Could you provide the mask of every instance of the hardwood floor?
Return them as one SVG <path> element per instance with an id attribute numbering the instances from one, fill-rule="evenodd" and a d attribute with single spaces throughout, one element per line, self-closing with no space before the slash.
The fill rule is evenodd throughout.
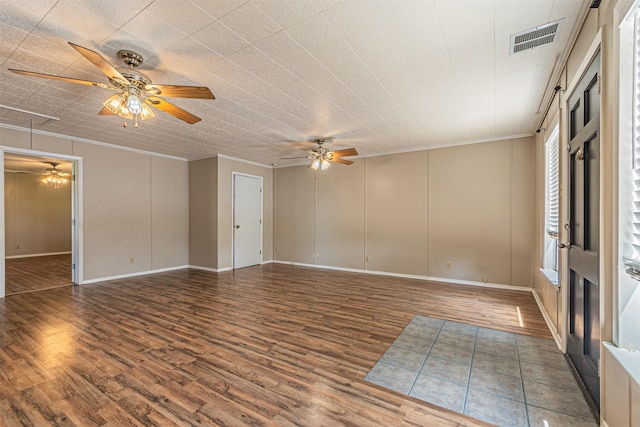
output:
<path id="1" fill-rule="evenodd" d="M 5 294 L 11 295 L 53 288 L 63 286 L 68 286 L 72 285 L 71 272 L 71 254 L 61 254 L 59 255 L 54 255 L 20 258 L 11 258 L 5 260 Z"/>
<path id="2" fill-rule="evenodd" d="M 365 382 L 363 378 L 416 313 L 534 336 L 551 337 L 530 293 L 490 289 L 272 264 L 221 273 L 183 270 L 91 285 L 68 287 L 12 296 L 0 301 L 0 425 L 219 425 L 483 426 L 487 424 Z"/>

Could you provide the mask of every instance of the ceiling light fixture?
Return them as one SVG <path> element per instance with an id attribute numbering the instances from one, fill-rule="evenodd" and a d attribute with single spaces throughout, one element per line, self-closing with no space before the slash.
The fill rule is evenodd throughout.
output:
<path id="1" fill-rule="evenodd" d="M 114 114 L 126 119 L 135 119 L 135 127 L 138 128 L 138 117 L 142 120 L 146 120 L 155 116 L 153 112 L 144 101 L 144 97 L 137 88 L 130 86 L 119 94 L 114 95 L 105 100 L 103 104 L 105 108 L 106 108 Z M 126 127 L 126 120 L 124 123 L 124 127 Z"/>
<path id="2" fill-rule="evenodd" d="M 52 168 L 49 168 L 45 171 L 49 172 L 43 180 L 43 182 L 49 184 L 55 189 L 59 189 L 61 185 L 68 181 L 60 175 L 61 171 L 57 167 L 60 163 L 50 162 L 48 163 L 52 165 Z"/>
<path id="3" fill-rule="evenodd" d="M 330 162 L 333 158 L 333 154 L 321 146 L 316 152 L 315 156 L 309 165 L 310 168 L 316 171 L 319 169 L 323 171 L 327 170 L 330 166 Z"/>

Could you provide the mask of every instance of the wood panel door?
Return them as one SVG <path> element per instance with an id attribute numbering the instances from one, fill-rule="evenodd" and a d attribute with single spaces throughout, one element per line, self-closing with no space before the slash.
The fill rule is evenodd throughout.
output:
<path id="1" fill-rule="evenodd" d="M 260 177 L 238 174 L 234 174 L 233 189 L 234 204 L 233 219 L 234 226 L 233 233 L 233 269 L 262 264 L 262 181 Z"/>
<path id="2" fill-rule="evenodd" d="M 569 302 L 569 329 L 567 349 L 570 360 L 585 386 L 595 405 L 599 408 L 600 311 L 599 256 L 599 209 L 600 193 L 599 189 L 600 163 L 600 55 L 599 52 L 590 65 L 587 71 L 569 98 L 570 116 L 569 172 L 568 198 L 569 202 L 569 252 L 568 256 Z"/>

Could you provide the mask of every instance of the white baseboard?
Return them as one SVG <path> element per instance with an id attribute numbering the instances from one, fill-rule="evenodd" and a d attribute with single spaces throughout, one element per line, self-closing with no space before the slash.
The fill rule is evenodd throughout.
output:
<path id="1" fill-rule="evenodd" d="M 407 274 L 379 271 L 337 267 L 313 264 L 279 261 L 274 260 L 271 262 L 282 264 L 315 268 L 326 269 L 341 271 L 388 276 L 413 279 L 427 281 L 435 282 L 456 284 L 476 286 L 489 288 L 493 288 L 529 292 L 533 289 L 529 287 L 524 287 L 509 285 L 494 283 L 463 280 L 437 277 Z"/>
<path id="2" fill-rule="evenodd" d="M 563 350 L 562 341 L 551 319 L 535 289 L 532 289 L 531 291 L 538 306 L 539 310 L 540 310 L 545 321 L 559 350 Z"/>
<path id="3" fill-rule="evenodd" d="M 83 280 L 80 285 L 90 284 L 107 281 L 134 277 L 147 275 L 152 274 L 172 271 L 190 268 L 190 266 L 184 265 L 180 266 L 158 269 L 144 271 L 113 276 L 97 278 L 95 279 Z"/>
<path id="4" fill-rule="evenodd" d="M 437 277 L 368 270 L 338 267 L 322 265 L 310 264 L 275 260 L 263 261 L 262 265 L 271 263 L 323 269 L 394 277 L 413 279 L 434 282 L 466 285 L 526 292 L 532 292 L 532 288 L 493 283 L 472 281 Z M 81 284 L 88 284 L 106 281 L 139 276 L 183 269 L 187 268 L 218 273 L 233 270 L 232 267 L 217 268 L 193 265 L 183 265 L 174 267 L 133 273 L 99 278 L 95 279 L 84 280 Z M 534 296 L 550 329 L 552 324 L 534 291 Z M 554 337 L 558 335 L 552 330 Z"/>
<path id="5" fill-rule="evenodd" d="M 70 254 L 73 252 L 69 251 L 68 251 L 63 252 L 42 253 L 34 254 L 29 254 L 19 255 L 5 256 L 5 259 L 9 259 L 28 258 L 35 257 L 48 256 L 59 255 Z"/>
<path id="6" fill-rule="evenodd" d="M 206 271 L 220 273 L 218 272 L 223 272 L 228 271 L 233 269 L 230 267 L 216 268 L 201 266 L 193 265 L 189 265 L 185 267 L 187 268 Z"/>

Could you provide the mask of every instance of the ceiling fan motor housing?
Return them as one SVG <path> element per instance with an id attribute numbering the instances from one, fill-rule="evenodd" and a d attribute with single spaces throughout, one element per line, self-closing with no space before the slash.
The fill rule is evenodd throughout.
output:
<path id="1" fill-rule="evenodd" d="M 129 50 L 119 50 L 116 55 L 122 59 L 125 64 L 132 68 L 136 67 L 142 63 L 143 63 L 143 59 L 142 55 L 141 55 L 136 52 Z"/>

